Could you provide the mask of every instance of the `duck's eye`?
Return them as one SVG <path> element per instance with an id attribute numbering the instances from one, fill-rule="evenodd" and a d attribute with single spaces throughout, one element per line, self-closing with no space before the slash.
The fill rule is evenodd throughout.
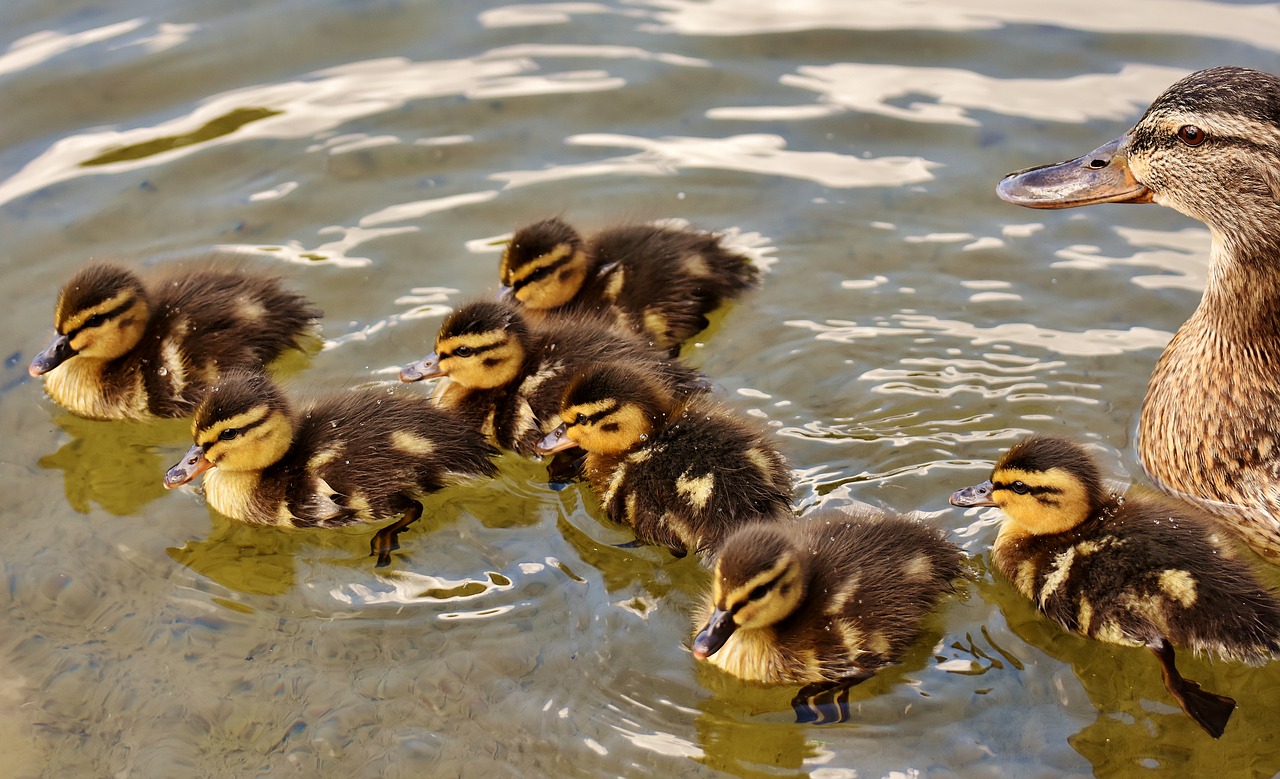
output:
<path id="1" fill-rule="evenodd" d="M 1011 488 L 1016 494 L 1025 495 L 1031 490 L 1025 483 L 1019 480 L 1012 483 Z"/>
<path id="2" fill-rule="evenodd" d="M 107 317 L 103 314 L 96 314 L 85 321 L 82 327 L 87 328 L 94 328 L 99 327 L 107 321 Z"/>
<path id="3" fill-rule="evenodd" d="M 474 355 L 474 348 L 467 346 L 458 346 L 452 353 L 456 356 L 465 358 Z"/>
<path id="4" fill-rule="evenodd" d="M 754 588 L 751 592 L 748 597 L 749 600 L 758 600 L 762 598 L 766 595 L 770 588 L 769 584 L 762 584 Z"/>
<path id="5" fill-rule="evenodd" d="M 576 417 L 574 421 L 574 425 L 581 425 L 586 424 L 587 420 L 587 416 L 583 413 L 579 413 Z"/>
<path id="6" fill-rule="evenodd" d="M 1201 145 L 1207 139 L 1207 134 L 1199 127 L 1192 125 L 1184 125 L 1177 131 L 1177 135 L 1180 140 L 1187 145 L 1193 147 Z"/>
<path id="7" fill-rule="evenodd" d="M 219 439 L 223 441 L 228 441 L 233 439 L 238 436 L 240 431 L 234 428 L 228 428 L 220 432 Z"/>
<path id="8" fill-rule="evenodd" d="M 545 266 L 530 274 L 525 280 L 526 283 L 535 282 L 539 281 L 545 278 L 553 271 L 553 267 L 549 266 Z"/>

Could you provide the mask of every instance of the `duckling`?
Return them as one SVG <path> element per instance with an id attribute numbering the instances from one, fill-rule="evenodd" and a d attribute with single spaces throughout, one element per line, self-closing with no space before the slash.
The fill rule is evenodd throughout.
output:
<path id="1" fill-rule="evenodd" d="M 537 444 L 544 455 L 577 445 L 586 452 L 584 473 L 611 519 L 632 526 L 640 541 L 667 547 L 675 556 L 713 551 L 730 531 L 752 520 L 779 520 L 790 515 L 792 477 L 785 461 L 769 441 L 766 432 L 707 395 L 683 396 L 668 382 L 629 363 L 594 365 L 581 370 L 564 392 L 559 411 L 562 423 Z"/>
<path id="2" fill-rule="evenodd" d="M 1148 648 L 1160 660 L 1165 686 L 1184 711 L 1215 739 L 1221 736 L 1235 705 L 1231 698 L 1207 692 L 1177 672 L 1173 644 L 1257 664 L 1271 658 L 1280 647 L 1280 601 L 1257 581 L 1248 566 L 1219 541 L 1211 517 L 1195 506 L 1157 494 L 1108 494 L 1096 463 L 1082 446 L 1060 438 L 1032 437 L 1017 443 L 999 460 L 989 481 L 955 492 L 949 500 L 954 506 L 997 506 L 1006 514 L 993 548 L 993 562 L 1021 594 L 1035 602 L 1040 611 L 1066 629 L 1106 643 Z"/>
<path id="3" fill-rule="evenodd" d="M 78 271 L 62 289 L 55 310 L 56 339 L 29 364 L 31 376 L 45 376 L 45 388 L 53 400 L 79 416 L 97 419 L 129 419 L 188 416 L 222 371 L 236 367 L 259 368 L 271 362 L 287 348 L 300 348 L 321 315 L 305 297 L 284 289 L 277 278 L 225 271 L 167 272 L 146 285 L 135 273 L 117 265 L 95 262 Z"/>
<path id="4" fill-rule="evenodd" d="M 747 257 L 728 250 L 713 233 L 643 224 L 606 228 L 584 240 L 574 228 L 558 218 L 549 218 L 516 230 L 501 259 L 500 278 L 505 294 L 541 313 L 579 312 L 600 315 L 648 339 L 651 344 L 676 356 L 682 343 L 708 326 L 706 314 L 758 285 L 759 272 Z"/>
<path id="5" fill-rule="evenodd" d="M 1212 236 L 1211 267 L 1200 306 L 1173 336 L 1151 375 L 1139 422 L 1138 453 L 1147 471 L 1166 490 L 1201 503 L 1202 507 L 1228 521 L 1259 554 L 1280 563 L 1280 396 L 1280 77 L 1238 67 L 1216 67 L 1191 74 L 1165 91 L 1127 134 L 1075 160 L 1011 174 L 999 183 L 998 194 L 1007 201 L 1032 208 L 1062 208 L 1108 202 L 1159 203 L 1207 224 Z"/>
<path id="6" fill-rule="evenodd" d="M 775 685 L 805 685 L 793 702 L 803 722 L 827 718 L 825 694 L 833 691 L 838 720 L 848 719 L 846 689 L 870 678 L 876 670 L 898 661 L 921 633 L 921 622 L 964 571 L 963 553 L 934 529 L 901 515 L 865 507 L 854 513 L 827 511 L 792 522 L 754 522 L 738 528 L 724 540 L 714 560 L 712 592 L 696 615 L 693 655 L 745 680 Z"/>
<path id="7" fill-rule="evenodd" d="M 410 382 L 444 375 L 449 379 L 436 395 L 442 406 L 456 409 L 476 423 L 493 443 L 525 455 L 536 455 L 535 444 L 559 423 L 558 413 L 565 386 L 581 368 L 606 360 L 624 360 L 644 370 L 670 379 L 685 392 L 701 391 L 706 385 L 697 372 L 659 354 L 638 339 L 591 319 L 565 317 L 538 323 L 527 320 L 519 306 L 511 302 L 479 300 L 460 307 L 445 319 L 435 341 L 435 352 L 401 369 L 400 380 Z"/>
<path id="8" fill-rule="evenodd" d="M 335 394 L 294 409 L 278 385 L 260 372 L 227 370 L 196 410 L 191 429 L 195 444 L 164 477 L 165 488 L 177 487 L 212 469 L 203 479 L 207 502 L 225 516 L 248 523 L 292 527 L 336 527 L 402 516 L 376 534 L 370 546 L 380 568 L 388 564 L 399 533 L 423 514 L 420 499 L 460 477 L 490 477 L 497 471 L 490 458 L 497 452 L 456 415 L 437 408 L 426 398 L 376 389 Z"/>

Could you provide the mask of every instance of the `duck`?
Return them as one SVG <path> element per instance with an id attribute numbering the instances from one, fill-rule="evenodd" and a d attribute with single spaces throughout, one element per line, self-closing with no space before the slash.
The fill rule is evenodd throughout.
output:
<path id="1" fill-rule="evenodd" d="M 630 224 L 607 227 L 585 238 L 564 220 L 552 217 L 516 229 L 508 243 L 500 263 L 501 294 L 544 316 L 574 312 L 599 316 L 646 338 L 653 346 L 676 355 L 684 342 L 708 326 L 707 314 L 759 285 L 759 271 L 747 257 L 729 250 L 714 233 L 650 224 Z"/>
<path id="2" fill-rule="evenodd" d="M 764 428 L 743 417 L 707 393 L 683 394 L 669 381 L 629 363 L 606 363 L 586 366 L 567 385 L 558 410 L 561 423 L 536 445 L 539 453 L 550 454 L 576 446 L 585 452 L 583 473 L 610 519 L 632 527 L 641 543 L 663 546 L 679 558 L 692 551 L 702 555 L 713 552 L 729 531 L 748 522 L 791 516 L 792 474 Z"/>
<path id="3" fill-rule="evenodd" d="M 278 278 L 241 271 L 175 269 L 158 273 L 145 283 L 137 273 L 116 263 L 93 262 L 78 270 L 59 292 L 54 315 L 56 338 L 30 362 L 29 375 L 44 378 L 45 390 L 54 401 L 80 417 L 109 420 L 189 417 L 207 390 L 226 369 L 259 368 L 271 363 L 287 349 L 301 349 L 314 334 L 321 314 L 306 297 L 286 289 Z"/>
<path id="4" fill-rule="evenodd" d="M 493 444 L 526 456 L 536 456 L 536 443 L 559 424 L 560 400 L 568 383 L 581 368 L 600 362 L 621 360 L 671 380 L 683 392 L 700 392 L 708 386 L 699 373 L 656 351 L 630 333 L 621 332 L 594 319 L 571 316 L 540 322 L 530 320 L 519 305 L 512 302 L 480 299 L 461 306 L 446 317 L 436 337 L 433 353 L 400 369 L 400 381 L 413 382 L 435 377 L 447 377 L 434 396 L 442 407 L 454 409 L 474 423 Z"/>
<path id="5" fill-rule="evenodd" d="M 1214 518 L 1198 506 L 1160 493 L 1136 491 L 1120 494 L 1107 490 L 1095 458 L 1080 444 L 1064 438 L 1033 436 L 1017 442 L 998 460 L 988 481 L 952 493 L 950 503 L 957 507 L 996 506 L 1005 514 L 991 552 L 996 569 L 1044 615 L 1065 629 L 1104 643 L 1147 648 L 1159 659 L 1165 686 L 1182 710 L 1213 738 L 1220 738 L 1236 705 L 1232 698 L 1202 690 L 1198 683 L 1182 677 L 1175 666 L 1175 646 L 1255 664 L 1271 659 L 1280 647 L 1280 603 L 1225 541 Z"/>
<path id="6" fill-rule="evenodd" d="M 193 446 L 165 475 L 163 485 L 171 490 L 202 475 L 206 502 L 228 518 L 252 524 L 299 528 L 331 528 L 398 518 L 375 535 L 370 547 L 379 568 L 388 565 L 398 545 L 397 535 L 423 515 L 422 497 L 461 479 L 492 477 L 497 470 L 492 458 L 498 452 L 458 415 L 437 408 L 429 398 L 379 387 L 326 395 L 295 407 L 279 385 L 261 371 L 226 370 L 195 411 L 192 423 Z"/>
<path id="7" fill-rule="evenodd" d="M 938 530 L 911 517 L 875 507 L 858 505 L 844 511 L 827 508 L 790 522 L 750 522 L 728 534 L 714 557 L 711 591 L 695 612 L 692 656 L 739 678 L 764 685 L 803 685 L 792 703 L 801 721 L 842 721 L 848 718 L 847 691 L 887 665 L 897 663 L 922 633 L 922 621 L 965 573 L 965 555 Z"/>
<path id="8" fill-rule="evenodd" d="M 1204 223 L 1212 234 L 1210 269 L 1200 304 L 1174 334 L 1152 372 L 1139 418 L 1137 452 L 1146 471 L 1164 490 L 1193 501 L 1225 521 L 1261 556 L 1280 563 L 1280 434 L 1275 421 L 1280 415 L 1280 77 L 1241 67 L 1215 67 L 1193 73 L 1167 88 L 1128 132 L 1080 158 L 1009 174 L 996 188 L 1000 198 L 1030 208 L 1063 208 L 1102 203 L 1158 203 Z"/>

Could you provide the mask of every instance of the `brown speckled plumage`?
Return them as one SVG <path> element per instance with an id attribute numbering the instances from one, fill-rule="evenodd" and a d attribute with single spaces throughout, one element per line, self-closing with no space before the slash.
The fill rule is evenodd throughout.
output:
<path id="1" fill-rule="evenodd" d="M 1212 264 L 1201 304 L 1175 335 L 1153 371 L 1140 418 L 1138 451 L 1148 472 L 1170 491 L 1202 501 L 1203 507 L 1230 522 L 1259 553 L 1280 561 L 1280 77 L 1250 69 L 1221 66 L 1194 73 L 1168 88 L 1124 137 L 1077 161 L 1014 174 L 1000 184 L 1003 197 L 1023 205 L 1050 208 L 1114 201 L 1157 202 L 1205 223 L 1213 233 Z M 1040 190 L 1040 179 L 1054 185 Z"/>
<path id="2" fill-rule="evenodd" d="M 585 239 L 561 219 L 551 218 L 528 225 L 515 232 L 499 266 L 501 282 L 513 290 L 513 297 L 531 308 L 550 314 L 572 313 L 595 316 L 645 336 L 657 349 L 674 349 L 707 326 L 706 314 L 758 285 L 758 271 L 748 258 L 725 248 L 716 235 L 700 231 L 644 224 L 606 228 Z"/>

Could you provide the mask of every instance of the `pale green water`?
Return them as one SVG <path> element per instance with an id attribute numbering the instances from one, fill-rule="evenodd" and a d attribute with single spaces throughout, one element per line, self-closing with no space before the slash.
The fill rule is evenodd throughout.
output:
<path id="1" fill-rule="evenodd" d="M 909 660 L 857 689 L 855 722 L 818 728 L 793 724 L 786 690 L 758 690 L 694 666 L 687 609 L 707 582 L 696 562 L 614 545 L 630 536 L 601 519 L 585 489 L 549 490 L 540 464 L 504 458 L 502 478 L 438 495 L 389 570 L 374 571 L 365 532 L 281 532 L 230 525 L 189 492 L 163 493 L 159 478 L 187 447 L 185 424 L 84 423 L 53 407 L 24 368 L 49 337 L 55 290 L 88 255 L 152 264 L 223 251 L 285 273 L 326 311 L 326 350 L 289 368 L 297 389 L 393 379 L 392 368 L 422 355 L 446 307 L 493 288 L 498 254 L 486 241 L 554 212 L 591 228 L 618 219 L 682 217 L 709 229 L 732 230 L 771 265 L 762 291 L 726 312 L 689 356 L 738 406 L 772 420 L 799 475 L 802 504 L 854 499 L 931 512 L 982 564 L 996 519 L 945 509 L 948 493 L 983 477 L 993 457 L 1028 430 L 1073 434 L 1103 444 L 1117 477 L 1137 478 L 1130 437 L 1149 372 L 1164 342 L 1197 303 L 1209 237 L 1199 225 L 1152 205 L 1039 214 L 999 203 L 992 186 L 1004 172 L 1085 152 L 1123 131 L 1158 92 L 1191 69 L 1229 63 L 1280 71 L 1280 8 L 1183 0 L 1063 3 L 1004 0 L 774 3 L 758 0 L 535 4 L 395 2 L 12 2 L 0 6 L 0 219 L 8 303 L 0 313 L 3 521 L 0 740 L 8 776 L 879 776 L 1268 776 L 1280 769 L 1273 713 L 1280 704 L 1280 664 L 1259 669 L 1185 658 L 1185 674 L 1240 702 L 1224 739 L 1214 743 L 1170 703 L 1147 652 L 1106 647 L 1062 634 L 988 574 L 945 603 Z"/>

